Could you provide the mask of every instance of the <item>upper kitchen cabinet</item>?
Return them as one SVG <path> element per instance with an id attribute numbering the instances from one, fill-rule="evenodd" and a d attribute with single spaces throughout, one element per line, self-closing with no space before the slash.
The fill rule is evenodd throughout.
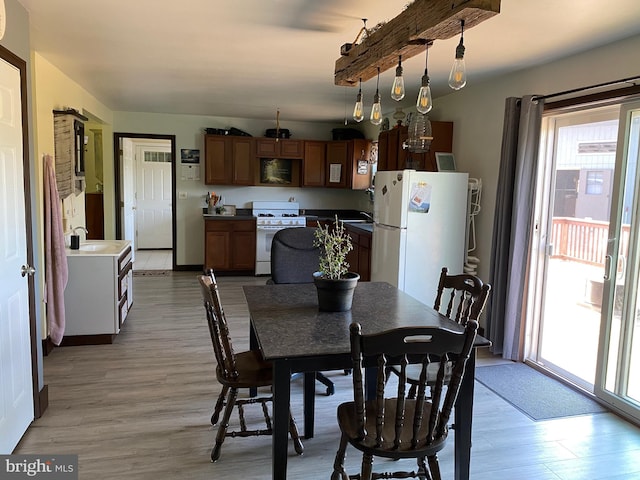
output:
<path id="1" fill-rule="evenodd" d="M 371 142 L 363 139 L 355 139 L 351 140 L 331 141 L 326 143 L 325 182 L 325 187 L 348 188 L 355 190 L 363 190 L 369 187 L 371 183 L 371 165 L 369 162 L 371 151 Z"/>
<path id="2" fill-rule="evenodd" d="M 400 170 L 408 168 L 420 171 L 437 171 L 435 156 L 435 152 L 452 152 L 453 123 L 449 122 L 431 121 L 433 138 L 429 151 L 424 153 L 412 153 L 402 147 L 408 137 L 408 127 L 404 126 L 386 131 L 380 133 L 378 144 L 378 165 L 377 170 L 381 171 L 386 170 Z"/>
<path id="3" fill-rule="evenodd" d="M 254 161 L 254 141 L 253 137 L 237 136 L 205 135 L 205 185 L 252 185 L 254 181 L 253 165 Z"/>
<path id="4" fill-rule="evenodd" d="M 304 155 L 304 141 L 300 140 L 265 138 L 255 138 L 256 150 L 256 156 L 262 158 L 302 159 Z"/>
<path id="5" fill-rule="evenodd" d="M 325 183 L 326 142 L 322 141 L 304 141 L 304 156 L 303 163 L 302 184 L 306 187 L 323 187 Z"/>

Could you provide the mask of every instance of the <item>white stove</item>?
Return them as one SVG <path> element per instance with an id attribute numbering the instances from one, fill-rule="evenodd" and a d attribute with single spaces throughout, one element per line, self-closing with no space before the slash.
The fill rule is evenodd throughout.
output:
<path id="1" fill-rule="evenodd" d="M 270 268 L 271 244 L 274 236 L 277 231 L 285 228 L 298 228 L 306 226 L 306 217 L 299 215 L 299 204 L 294 202 L 253 201 L 252 215 L 256 218 L 256 267 L 255 271 L 256 275 L 269 275 L 271 272 Z"/>

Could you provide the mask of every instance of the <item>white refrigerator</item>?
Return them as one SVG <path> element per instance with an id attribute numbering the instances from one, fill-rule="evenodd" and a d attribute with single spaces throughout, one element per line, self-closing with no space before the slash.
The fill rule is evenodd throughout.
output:
<path id="1" fill-rule="evenodd" d="M 435 299 L 441 268 L 447 266 L 451 275 L 463 273 L 466 243 L 468 174 L 453 172 L 418 172 L 414 170 L 382 171 L 375 174 L 371 281 L 385 281 L 397 287 L 425 304 L 432 306 Z"/>

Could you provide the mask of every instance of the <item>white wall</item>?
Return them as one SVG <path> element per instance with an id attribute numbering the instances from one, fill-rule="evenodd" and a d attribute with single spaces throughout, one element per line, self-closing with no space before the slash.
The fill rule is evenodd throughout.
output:
<path id="1" fill-rule="evenodd" d="M 303 209 L 344 209 L 371 210 L 365 193 L 334 189 L 312 188 L 256 187 L 214 186 L 204 184 L 204 128 L 224 128 L 235 127 L 254 136 L 263 136 L 266 129 L 275 127 L 275 121 L 259 121 L 250 119 L 200 116 L 121 112 L 114 112 L 114 133 L 124 133 L 176 135 L 177 162 L 175 171 L 177 192 L 184 194 L 187 198 L 177 200 L 176 211 L 177 236 L 175 245 L 177 265 L 182 266 L 202 265 L 204 250 L 204 221 L 202 215 L 206 193 L 212 191 L 223 195 L 225 203 L 234 205 L 238 208 L 251 208 L 251 202 L 270 200 L 286 201 L 293 196 Z M 340 128 L 345 126 L 337 124 L 301 122 L 289 122 L 281 118 L 280 127 L 290 129 L 292 139 L 331 140 L 333 128 Z M 181 177 L 180 149 L 200 149 L 201 180 L 186 180 Z M 105 159 L 105 169 L 110 168 L 113 172 L 112 157 Z"/>
<path id="2" fill-rule="evenodd" d="M 640 74 L 637 58 L 640 51 L 640 36 L 637 36 L 558 61 L 504 76 L 499 79 L 474 85 L 472 71 L 468 72 L 469 78 L 467 86 L 462 90 L 434 100 L 432 119 L 454 121 L 453 149 L 458 169 L 469 173 L 470 177 L 481 178 L 483 183 L 482 209 L 476 220 L 478 248 L 475 255 L 480 258 L 479 276 L 489 280 L 491 246 L 497 182 L 500 159 L 505 99 L 511 96 L 534 94 L 544 95 L 630 77 Z"/>

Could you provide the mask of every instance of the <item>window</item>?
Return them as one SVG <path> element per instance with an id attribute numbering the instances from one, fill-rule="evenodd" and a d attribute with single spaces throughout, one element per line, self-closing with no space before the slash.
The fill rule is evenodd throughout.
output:
<path id="1" fill-rule="evenodd" d="M 586 178 L 586 189 L 585 193 L 588 195 L 602 195 L 604 190 L 603 188 L 604 182 L 604 173 L 601 171 L 588 171 Z"/>
<path id="2" fill-rule="evenodd" d="M 144 162 L 164 162 L 171 163 L 171 152 L 144 151 Z"/>

